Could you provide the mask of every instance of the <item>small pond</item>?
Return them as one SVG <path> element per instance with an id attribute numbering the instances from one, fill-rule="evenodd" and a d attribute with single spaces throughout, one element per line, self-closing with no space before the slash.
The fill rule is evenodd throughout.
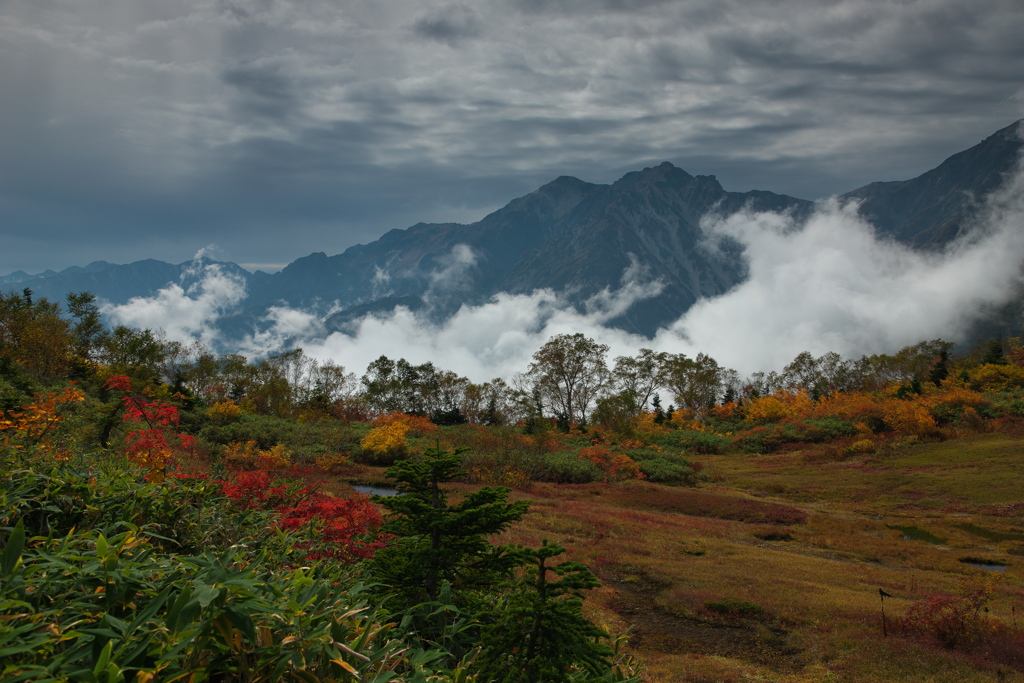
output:
<path id="1" fill-rule="evenodd" d="M 980 558 L 960 558 L 960 562 L 979 569 L 995 572 L 1005 572 L 1007 565 L 997 561 Z"/>
<path id="2" fill-rule="evenodd" d="M 904 540 L 917 540 L 924 541 L 936 545 L 944 545 L 948 539 L 933 534 L 929 532 L 914 526 L 887 525 L 888 528 L 902 531 Z"/>
<path id="3" fill-rule="evenodd" d="M 371 486 L 359 485 L 353 485 L 353 488 L 357 491 L 369 495 L 393 496 L 398 494 L 397 489 L 391 488 L 383 488 Z"/>

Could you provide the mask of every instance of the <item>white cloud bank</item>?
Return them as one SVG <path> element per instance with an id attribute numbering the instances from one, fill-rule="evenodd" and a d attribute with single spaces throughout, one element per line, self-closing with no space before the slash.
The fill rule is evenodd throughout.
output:
<path id="1" fill-rule="evenodd" d="M 480 381 L 525 370 L 534 352 L 554 334 L 581 332 L 611 346 L 611 356 L 633 354 L 641 347 L 693 355 L 701 351 L 744 373 L 781 368 L 803 350 L 820 355 L 831 350 L 848 357 L 887 352 L 927 339 L 959 340 L 987 309 L 1007 303 L 1018 291 L 1024 259 L 1024 172 L 1019 172 L 987 200 L 970 237 L 939 253 L 924 253 L 878 238 L 853 205 L 842 206 L 835 200 L 823 203 L 802 228 L 786 215 L 742 213 L 704 223 L 709 240 L 728 235 L 745 245 L 750 279 L 724 295 L 701 301 L 651 340 L 605 326 L 632 304 L 660 293 L 661 283 L 644 282 L 638 266 L 628 269 L 618 290 L 599 293 L 578 312 L 559 294 L 543 289 L 528 295 L 501 294 L 482 306 L 464 306 L 444 323 L 431 323 L 426 315 L 400 307 L 387 315 L 370 315 L 357 322 L 354 333 L 324 335 L 318 319 L 308 312 L 274 307 L 264 321 L 268 329 L 244 340 L 241 351 L 256 356 L 282 350 L 281 345 L 302 346 L 309 356 L 332 360 L 358 372 L 381 354 L 420 363 L 428 361 Z M 210 328 L 218 316 L 242 301 L 245 288 L 216 268 L 208 265 L 204 280 L 189 289 L 174 284 L 155 296 L 104 309 L 113 320 L 141 327 L 163 328 L 170 339 L 217 341 Z M 473 262 L 472 254 L 459 250 L 434 282 L 458 281 L 462 269 Z"/>
<path id="2" fill-rule="evenodd" d="M 190 269 L 183 274 L 182 281 L 194 280 L 193 284 L 187 286 L 177 283 L 171 283 L 152 297 L 135 297 L 121 305 L 108 304 L 101 306 L 101 311 L 110 322 L 136 328 L 161 330 L 167 339 L 184 343 L 199 340 L 208 345 L 216 344 L 219 336 L 214 326 L 219 317 L 233 309 L 246 298 L 245 281 L 240 277 L 226 272 L 217 264 L 200 264 L 203 251 L 199 251 Z"/>

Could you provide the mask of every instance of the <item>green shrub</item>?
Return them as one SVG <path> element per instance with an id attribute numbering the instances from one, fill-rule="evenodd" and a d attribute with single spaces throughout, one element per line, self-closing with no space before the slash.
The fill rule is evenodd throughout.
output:
<path id="1" fill-rule="evenodd" d="M 835 417 L 823 417 L 825 418 L 810 419 L 806 420 L 807 429 L 808 435 L 802 440 L 814 442 L 831 441 L 854 435 L 858 432 L 852 423 Z"/>
<path id="2" fill-rule="evenodd" d="M 682 449 L 692 453 L 711 454 L 719 454 L 725 452 L 730 443 L 729 438 L 708 432 L 688 431 L 680 430 L 671 432 L 660 440 L 661 445 L 671 448 Z"/>
<path id="3" fill-rule="evenodd" d="M 756 603 L 730 598 L 723 598 L 718 600 L 708 601 L 704 602 L 704 607 L 709 611 L 726 616 L 741 618 L 758 616 L 764 613 L 763 607 Z"/>
<path id="4" fill-rule="evenodd" d="M 603 480 L 604 473 L 597 465 L 570 452 L 548 454 L 539 464 L 537 475 L 538 480 L 567 484 L 580 484 Z"/>
<path id="5" fill-rule="evenodd" d="M 230 506 L 217 485 L 204 479 L 181 480 L 172 478 L 161 484 L 146 481 L 135 472 L 119 468 L 115 462 L 100 463 L 90 469 L 80 469 L 66 464 L 55 467 L 47 473 L 25 470 L 9 471 L 0 483 L 0 527 L 11 528 L 21 522 L 29 536 L 64 536 L 73 530 L 84 531 L 94 530 L 109 535 L 119 531 L 125 523 L 144 527 L 152 542 L 170 552 L 193 553 L 204 549 L 230 546 L 244 539 L 251 541 L 269 537 L 268 513 L 252 510 L 238 510 Z"/>
<path id="6" fill-rule="evenodd" d="M 73 680 L 112 683 L 134 680 L 347 680 L 352 673 L 364 681 L 389 681 L 395 668 L 409 665 L 403 642 L 393 636 L 361 595 L 361 588 L 344 589 L 338 566 L 323 563 L 319 568 L 289 569 L 267 565 L 241 548 L 189 557 L 159 553 L 141 528 L 131 525 L 109 537 L 94 530 L 45 539 L 26 539 L 20 524 L 6 539 L 0 578 L 0 619 L 4 624 L 2 679 L 6 681 L 40 681 Z"/>
<path id="7" fill-rule="evenodd" d="M 302 422 L 297 420 L 266 415 L 241 415 L 237 420 L 226 424 L 208 424 L 199 431 L 200 440 L 210 446 L 225 446 L 233 442 L 244 443 L 255 440 L 259 449 L 266 450 L 282 443 L 298 464 L 313 465 L 319 455 L 330 452 L 351 451 L 358 448 L 361 431 L 354 426 L 330 419 Z"/>

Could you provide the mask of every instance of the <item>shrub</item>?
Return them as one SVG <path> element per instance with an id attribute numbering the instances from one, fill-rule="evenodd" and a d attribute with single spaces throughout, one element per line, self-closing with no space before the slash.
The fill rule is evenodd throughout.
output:
<path id="1" fill-rule="evenodd" d="M 1024 387 L 1024 366 L 993 364 L 989 363 L 975 368 L 968 373 L 971 385 L 984 392 L 1003 392 Z"/>
<path id="2" fill-rule="evenodd" d="M 207 417 L 217 422 L 230 422 L 239 417 L 242 413 L 242 408 L 229 398 L 224 400 L 215 402 L 207 411 Z"/>
<path id="3" fill-rule="evenodd" d="M 437 435 L 440 431 L 438 426 L 432 423 L 429 418 L 423 416 L 411 415 L 395 411 L 382 414 L 373 420 L 372 424 L 376 427 L 384 427 L 397 424 L 405 426 L 407 432 L 414 436 Z"/>
<path id="4" fill-rule="evenodd" d="M 314 567 L 284 569 L 264 563 L 241 548 L 190 557 L 156 552 L 145 530 L 130 524 L 110 537 L 93 530 L 52 537 L 26 547 L 24 529 L 19 525 L 7 539 L 0 586 L 0 604 L 5 605 L 3 680 L 63 681 L 248 680 L 306 681 L 311 680 L 365 680 L 379 672 L 410 665 L 405 643 L 393 636 L 360 593 L 361 588 L 345 589 L 338 566 L 323 562 Z"/>
<path id="5" fill-rule="evenodd" d="M 629 479 L 643 479 L 644 475 L 639 465 L 627 455 L 614 452 L 603 446 L 591 446 L 580 450 L 578 457 L 589 461 L 598 467 L 603 473 L 603 479 L 608 482 L 615 481 L 621 481 Z"/>
<path id="6" fill-rule="evenodd" d="M 374 456 L 375 462 L 379 463 L 388 461 L 393 462 L 406 454 L 407 445 L 406 436 L 410 430 L 407 424 L 401 421 L 392 421 L 373 428 L 359 443 L 363 449 Z"/>
<path id="7" fill-rule="evenodd" d="M 816 432 L 813 439 L 807 439 L 805 440 L 824 441 L 832 441 L 857 434 L 857 430 L 851 422 L 832 416 L 826 416 L 826 417 L 806 419 L 805 423 L 809 429 Z"/>
<path id="8" fill-rule="evenodd" d="M 746 412 L 745 417 L 746 421 L 756 424 L 764 424 L 777 422 L 793 414 L 793 408 L 785 403 L 776 396 L 768 396 L 755 399 L 746 406 Z"/>
<path id="9" fill-rule="evenodd" d="M 235 469 L 248 470 L 258 469 L 263 470 L 277 469 L 288 467 L 291 463 L 290 453 L 286 450 L 283 444 L 278 444 L 269 449 L 260 449 L 255 439 L 244 443 L 231 443 L 225 448 L 224 457 L 224 464 Z"/>
<path id="10" fill-rule="evenodd" d="M 571 453 L 559 452 L 547 455 L 541 462 L 538 469 L 537 478 L 542 481 L 566 484 L 582 484 L 602 480 L 604 476 L 604 472 L 592 462 Z"/>
<path id="11" fill-rule="evenodd" d="M 848 448 L 848 452 L 852 454 L 862 454 L 873 453 L 877 447 L 875 442 L 871 439 L 861 439 L 853 442 Z"/>
<path id="12" fill-rule="evenodd" d="M 992 598 L 996 579 L 992 578 L 985 580 L 962 580 L 957 595 L 936 594 L 912 604 L 903 619 L 902 626 L 906 629 L 935 639 L 946 648 L 969 647 L 978 642 L 994 626 L 984 611 L 986 605 Z"/>
<path id="13" fill-rule="evenodd" d="M 350 462 L 346 453 L 328 452 L 318 456 L 316 462 L 318 468 L 325 472 L 332 473 L 336 473 L 346 466 Z"/>
<path id="14" fill-rule="evenodd" d="M 722 453 L 728 448 L 730 438 L 706 431 L 687 431 L 682 430 L 673 432 L 659 441 L 666 446 L 684 449 L 689 452 L 704 454 L 717 454 Z"/>
<path id="15" fill-rule="evenodd" d="M 717 600 L 709 600 L 704 603 L 704 607 L 709 611 L 725 616 L 737 618 L 746 618 L 758 616 L 764 613 L 763 607 L 757 603 L 731 598 L 722 598 Z"/>
<path id="16" fill-rule="evenodd" d="M 769 453 L 785 443 L 797 440 L 795 436 L 787 434 L 787 425 L 774 424 L 772 425 L 758 426 L 738 433 L 732 437 L 732 445 L 739 450 L 752 453 Z"/>
<path id="17" fill-rule="evenodd" d="M 648 480 L 659 483 L 695 485 L 700 477 L 685 460 L 681 458 L 677 459 L 661 458 L 642 460 L 639 464 L 642 471 Z"/>
<path id="18" fill-rule="evenodd" d="M 930 436 L 937 433 L 937 424 L 935 420 L 925 407 L 913 401 L 896 399 L 886 401 L 883 408 L 884 414 L 883 418 L 887 427 L 896 433 L 917 436 Z"/>

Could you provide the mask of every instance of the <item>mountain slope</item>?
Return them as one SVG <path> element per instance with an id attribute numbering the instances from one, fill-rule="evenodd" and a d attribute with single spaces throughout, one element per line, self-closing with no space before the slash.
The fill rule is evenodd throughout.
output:
<path id="1" fill-rule="evenodd" d="M 914 247 L 939 248 L 956 238 L 967 227 L 981 199 L 1001 185 L 1007 175 L 1015 170 L 1022 148 L 1021 121 L 1017 121 L 987 138 L 976 146 L 952 156 L 937 167 L 911 180 L 873 183 L 843 195 L 842 199 L 859 201 L 861 213 L 873 223 L 880 232 Z"/>
<path id="2" fill-rule="evenodd" d="M 329 329 L 340 329 L 352 319 L 352 307 L 363 310 L 374 301 L 407 301 L 407 297 L 419 297 L 440 317 L 463 304 L 481 302 L 500 292 L 523 294 L 545 287 L 562 293 L 577 306 L 604 289 L 617 289 L 627 268 L 648 281 L 657 280 L 665 285 L 661 296 L 637 304 L 612 324 L 649 335 L 703 297 L 723 293 L 744 279 L 744 265 L 738 248 L 711 249 L 702 244 L 701 219 L 710 212 L 732 213 L 748 205 L 755 210 L 790 210 L 805 214 L 814 206 L 807 201 L 765 192 L 727 193 L 713 176 L 693 176 L 667 163 L 629 174 L 612 185 L 596 185 L 563 176 L 473 224 L 419 224 L 403 231 L 393 230 L 374 243 L 353 247 L 334 257 L 318 253 L 299 260 L 254 286 L 247 303 L 253 310 L 278 302 L 305 307 L 334 305 L 343 311 L 328 321 Z"/>
<path id="3" fill-rule="evenodd" d="M 151 296 L 171 283 L 180 283 L 186 288 L 201 276 L 202 266 L 217 263 L 206 258 L 175 265 L 152 259 L 120 265 L 103 262 L 95 262 L 85 267 L 72 267 L 49 276 L 34 276 L 4 285 L 7 290 L 18 290 L 27 287 L 38 297 L 43 297 L 56 302 L 63 302 L 68 293 L 87 291 L 93 293 L 98 299 L 115 304 L 122 304 L 134 297 Z M 219 263 L 220 267 L 229 273 L 249 281 L 254 277 L 235 263 Z"/>

